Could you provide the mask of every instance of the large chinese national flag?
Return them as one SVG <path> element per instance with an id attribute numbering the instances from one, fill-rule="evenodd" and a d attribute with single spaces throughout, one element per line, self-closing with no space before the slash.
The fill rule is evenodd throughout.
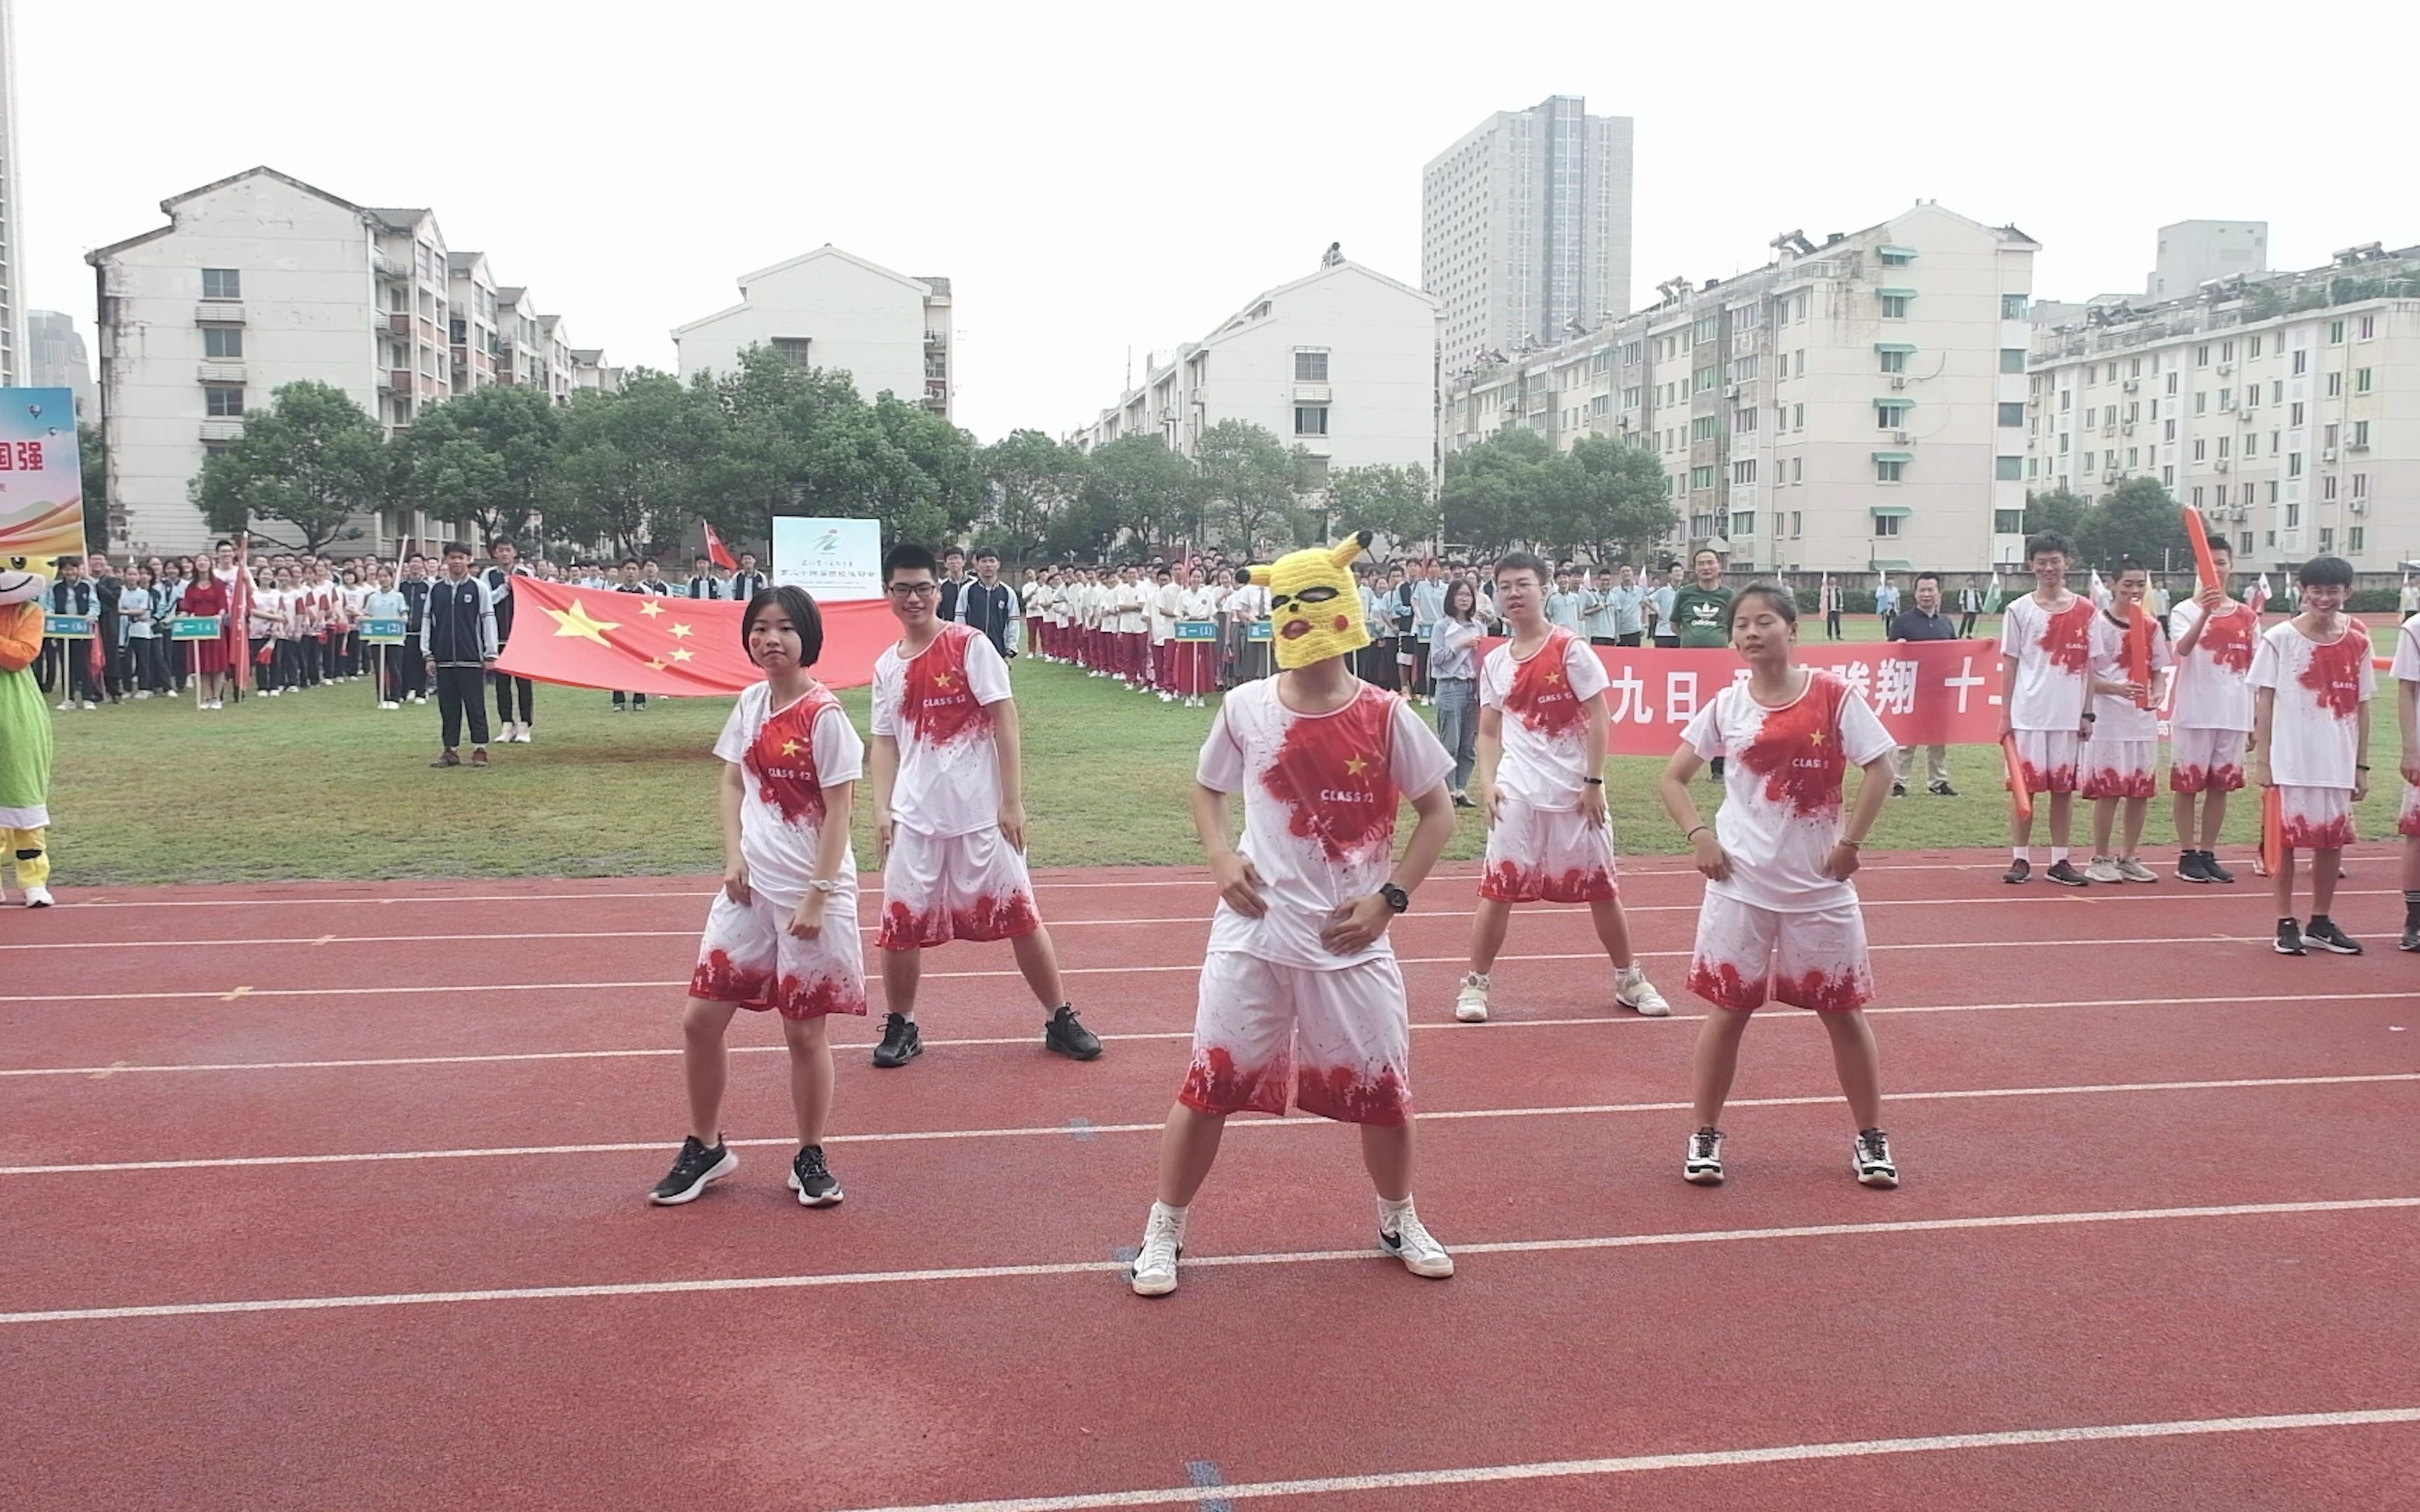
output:
<path id="1" fill-rule="evenodd" d="M 734 694 L 762 678 L 740 642 L 744 603 L 598 591 L 519 576 L 511 580 L 516 603 L 513 632 L 497 667 L 511 675 L 573 687 L 671 696 Z M 826 639 L 814 676 L 830 687 L 869 685 L 878 654 L 896 640 L 897 626 L 884 603 L 877 601 L 818 604 Z"/>

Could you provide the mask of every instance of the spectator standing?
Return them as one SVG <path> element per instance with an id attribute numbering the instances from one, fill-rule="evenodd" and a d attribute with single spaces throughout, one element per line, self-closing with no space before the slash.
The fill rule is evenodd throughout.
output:
<path id="1" fill-rule="evenodd" d="M 100 678 L 107 701 L 114 703 L 120 701 L 126 689 L 116 650 L 122 640 L 119 603 L 125 586 L 106 554 L 95 552 L 86 559 L 86 576 L 92 583 L 100 642 L 102 652 Z"/>
<path id="2" fill-rule="evenodd" d="M 1448 590 L 1441 564 L 1432 556 L 1421 564 L 1409 589 L 1413 616 L 1415 688 L 1423 703 L 1434 703 L 1433 641 L 1434 628 L 1442 616 Z"/>
<path id="3" fill-rule="evenodd" d="M 1919 641 L 1958 640 L 1948 617 L 1942 612 L 1942 585 L 1938 573 L 1919 573 L 1915 581 L 1915 607 L 1897 615 L 1887 625 L 1886 639 L 1893 641 Z M 1928 792 L 1936 796 L 1956 796 L 1956 792 L 1947 779 L 1946 745 L 1937 743 L 1926 747 Z M 1902 746 L 1897 749 L 1892 795 L 1905 797 L 1916 748 Z"/>
<path id="4" fill-rule="evenodd" d="M 641 579 L 641 563 L 627 558 L 621 565 L 619 580 L 613 585 L 611 591 L 619 594 L 641 594 L 652 592 Z M 627 702 L 633 712 L 644 712 L 647 707 L 644 692 L 631 693 L 616 690 L 612 695 L 612 708 L 613 712 L 622 712 Z"/>
<path id="5" fill-rule="evenodd" d="M 942 557 L 943 578 L 940 586 L 940 597 L 936 614 L 943 622 L 954 622 L 959 619 L 960 600 L 968 580 L 966 573 L 966 556 L 962 549 L 953 547 L 945 550 Z"/>
<path id="6" fill-rule="evenodd" d="M 1666 580 L 1657 586 L 1649 596 L 1649 603 L 1653 616 L 1652 638 L 1654 645 L 1675 649 L 1681 645 L 1681 627 L 1675 616 L 1679 593 L 1683 585 L 1683 569 L 1680 563 L 1674 562 L 1668 567 Z"/>
<path id="7" fill-rule="evenodd" d="M 1961 619 L 1958 630 L 1958 639 L 1967 639 L 1973 637 L 1981 606 L 1981 593 L 1974 578 L 1969 577 L 1962 589 L 1960 598 Z"/>
<path id="8" fill-rule="evenodd" d="M 714 575 L 711 559 L 704 554 L 693 558 L 693 571 L 685 587 L 686 596 L 693 600 L 721 600 L 725 596 L 722 581 Z"/>
<path id="9" fill-rule="evenodd" d="M 514 579 L 530 577 L 529 569 L 520 563 L 517 545 L 507 538 L 490 542 L 491 563 L 483 576 L 489 594 L 496 623 L 496 641 L 499 652 L 507 644 L 513 628 L 515 605 Z M 492 673 L 499 723 L 499 744 L 531 743 L 534 718 L 534 681 L 500 672 Z"/>
<path id="10" fill-rule="evenodd" d="M 767 577 L 758 567 L 755 553 L 743 551 L 738 556 L 739 566 L 729 580 L 728 586 L 729 595 L 733 600 L 745 604 L 750 602 L 769 584 Z"/>
<path id="11" fill-rule="evenodd" d="M 1018 613 L 1018 601 L 1013 590 L 999 578 L 1000 560 L 997 551 L 983 549 L 976 554 L 977 577 L 962 585 L 957 601 L 958 620 L 986 637 L 1005 660 L 1015 655 L 1010 644 L 1010 625 Z"/>
<path id="12" fill-rule="evenodd" d="M 1837 641 L 1842 639 L 1842 612 L 1843 592 L 1840 586 L 1826 574 L 1822 580 L 1819 594 L 1827 640 Z"/>
<path id="13" fill-rule="evenodd" d="M 381 710 L 394 710 L 401 707 L 401 666 L 409 659 L 406 646 L 394 644 L 368 645 L 365 641 L 362 648 L 368 656 L 372 671 L 377 680 Z M 382 564 L 377 571 L 377 579 L 362 606 L 362 620 L 405 620 L 409 607 L 407 599 L 399 590 L 392 570 Z"/>
<path id="14" fill-rule="evenodd" d="M 1638 647 L 1641 643 L 1644 633 L 1647 594 L 1631 565 L 1624 563 L 1619 568 L 1618 579 L 1608 596 L 1612 606 L 1615 644 L 1625 647 Z"/>
<path id="15" fill-rule="evenodd" d="M 1430 644 L 1430 671 L 1434 685 L 1438 736 L 1454 762 L 1448 791 L 1455 808 L 1476 807 L 1466 790 L 1475 763 L 1479 711 L 1477 683 L 1479 667 L 1477 649 L 1487 629 L 1479 616 L 1476 585 L 1464 578 L 1448 585 L 1440 615 L 1435 625 Z"/>
<path id="16" fill-rule="evenodd" d="M 471 575 L 469 546 L 450 542 L 443 550 L 445 577 L 431 587 L 420 649 L 439 696 L 443 748 L 432 766 L 452 767 L 463 764 L 458 749 L 466 713 L 473 749 L 469 764 L 482 768 L 488 764 L 487 677 L 499 651 L 495 612 L 486 583 Z"/>
<path id="17" fill-rule="evenodd" d="M 403 646 L 394 648 L 400 671 L 396 696 L 398 702 L 426 703 L 427 678 L 423 658 L 409 652 L 420 643 L 430 586 L 424 555 L 412 552 L 407 560 L 396 591 L 403 595 L 406 640 Z"/>
<path id="18" fill-rule="evenodd" d="M 204 710 L 221 710 L 228 657 L 225 635 L 209 640 L 189 642 L 177 653 L 189 658 L 194 678 L 197 707 Z M 208 558 L 196 557 L 179 606 L 185 615 L 225 617 L 230 611 L 228 586 L 217 579 Z"/>

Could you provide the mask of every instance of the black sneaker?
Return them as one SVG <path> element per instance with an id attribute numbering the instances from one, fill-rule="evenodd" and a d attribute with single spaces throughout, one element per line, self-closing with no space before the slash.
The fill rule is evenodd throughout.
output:
<path id="1" fill-rule="evenodd" d="M 887 1014 L 883 1038 L 872 1054 L 872 1062 L 876 1068 L 890 1069 L 901 1067 L 921 1055 L 923 1048 L 917 1025 L 912 1020 L 896 1013 Z"/>
<path id="2" fill-rule="evenodd" d="M 2204 881 L 2221 884 L 2233 884 L 2236 880 L 2235 875 L 2221 866 L 2211 851 L 2205 850 L 2200 853 L 2200 864 Z"/>
<path id="3" fill-rule="evenodd" d="M 1046 1049 L 1079 1061 L 1090 1061 L 1101 1056 L 1103 1046 L 1099 1037 L 1083 1026 L 1070 1005 L 1063 1004 L 1056 1009 L 1046 1026 L 1044 1040 Z"/>
<path id="4" fill-rule="evenodd" d="M 2398 949 L 2408 952 L 2420 952 L 2420 923 L 2407 923 L 2401 933 Z"/>
<path id="5" fill-rule="evenodd" d="M 841 1185 L 827 1168 L 821 1145 L 804 1146 L 795 1159 L 787 1185 L 798 1194 L 800 1206 L 819 1208 L 840 1204 L 844 1196 Z"/>
<path id="6" fill-rule="evenodd" d="M 1892 786 L 1892 796 L 1896 798 L 1904 798 L 1907 795 L 1907 789 L 1903 782 L 1895 781 Z"/>
<path id="7" fill-rule="evenodd" d="M 711 1181 L 733 1173 L 738 1165 L 736 1155 L 728 1150 L 719 1137 L 717 1145 L 708 1149 L 695 1135 L 687 1136 L 669 1173 L 650 1193 L 650 1202 L 659 1205 L 682 1205 L 697 1198 Z"/>
<path id="8" fill-rule="evenodd" d="M 1930 784 L 1928 791 L 1931 795 L 1943 797 L 1955 797 L 1959 795 L 1956 789 L 1946 779 Z"/>
<path id="9" fill-rule="evenodd" d="M 2277 924 L 2273 949 L 2281 955 L 2303 956 L 2307 954 L 2300 928 L 2296 920 L 2291 918 L 2281 918 Z"/>
<path id="10" fill-rule="evenodd" d="M 2187 849 L 2181 852 L 2177 872 L 2180 879 L 2192 883 L 2206 884 L 2213 880 L 2205 870 L 2201 851 Z"/>
<path id="11" fill-rule="evenodd" d="M 2030 880 L 2030 862 L 2024 859 L 2015 859 L 2003 876 L 2004 882 L 2012 885 L 2024 884 Z"/>
<path id="12" fill-rule="evenodd" d="M 2304 929 L 2303 935 L 2306 944 L 2336 954 L 2359 956 L 2365 952 L 2362 945 L 2345 934 L 2331 918 L 2314 917 Z"/>
<path id="13" fill-rule="evenodd" d="M 2047 879 L 2063 886 L 2081 887 L 2088 885 L 2088 879 L 2067 860 L 2061 860 L 2050 866 L 2045 873 Z"/>

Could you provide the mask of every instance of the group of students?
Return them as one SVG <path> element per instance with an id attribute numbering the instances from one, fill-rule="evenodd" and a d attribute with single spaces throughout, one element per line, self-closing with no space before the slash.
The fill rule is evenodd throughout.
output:
<path id="1" fill-rule="evenodd" d="M 1191 813 L 1218 890 L 1189 1056 L 1163 1130 L 1157 1180 L 1129 1283 L 1146 1297 L 1174 1290 L 1192 1207 L 1233 1113 L 1300 1110 L 1356 1125 L 1377 1200 L 1377 1246 L 1422 1277 L 1450 1276 L 1454 1259 L 1416 1211 L 1408 1001 L 1387 932 L 1418 894 L 1455 826 L 1450 754 L 1406 699 L 1356 676 L 1354 658 L 1371 640 L 1350 570 L 1368 535 L 1248 569 L 1247 584 L 1265 592 L 1279 671 L 1224 698 L 1196 763 Z M 1726 605 L 1730 640 L 1750 671 L 1695 716 L 1663 778 L 1663 797 L 1708 881 L 1688 981 L 1713 1007 L 1693 1060 L 1693 1116 L 1681 1174 L 1699 1185 L 1723 1180 L 1721 1117 L 1746 1023 L 1769 998 L 1823 1014 L 1854 1125 L 1849 1164 L 1860 1184 L 1894 1187 L 1900 1178 L 1881 1119 L 1878 1062 L 1861 1011 L 1874 991 L 1852 876 L 1891 782 L 1891 737 L 1844 680 L 1794 665 L 1796 605 L 1787 590 L 1758 585 Z M 842 1200 L 822 1146 L 835 1083 L 826 1020 L 868 1010 L 848 824 L 868 748 L 812 672 L 823 639 L 817 609 L 801 591 L 782 587 L 751 600 L 740 634 L 766 680 L 743 693 L 718 743 L 727 871 L 704 928 L 682 1024 L 690 1129 L 651 1201 L 687 1204 L 738 1165 L 721 1131 L 727 1026 L 738 1008 L 775 1011 L 784 1023 L 799 1144 L 787 1182 L 809 1208 Z M 884 585 L 901 637 L 876 667 L 870 769 L 884 881 L 877 950 L 887 1015 L 874 1064 L 897 1068 L 922 1053 L 913 1015 L 923 950 L 954 939 L 1007 939 L 1045 1015 L 1045 1048 L 1088 1061 L 1101 1045 L 1068 1008 L 1025 865 L 1018 726 L 1004 659 L 986 635 L 937 614 L 942 589 L 929 550 L 902 545 L 884 560 Z M 1453 1016 L 1468 1024 L 1488 1018 L 1489 971 L 1521 902 L 1586 903 L 1608 961 L 1613 1001 L 1649 1017 L 1668 1013 L 1629 941 L 1603 788 L 1608 721 L 1604 667 L 1582 637 L 1548 617 L 1555 573 L 1535 556 L 1512 554 L 1488 575 L 1507 639 L 1476 665 L 1480 793 L 1489 822 L 1478 915 Z M 1727 760 L 1726 800 L 1711 826 L 1699 818 L 1688 785 L 1708 760 Z M 1407 803 L 1417 825 L 1398 856 L 1395 828 Z M 1242 841 L 1229 841 L 1229 806 L 1242 799 Z M 1849 767 L 1864 772 L 1854 804 L 1843 801 Z"/>

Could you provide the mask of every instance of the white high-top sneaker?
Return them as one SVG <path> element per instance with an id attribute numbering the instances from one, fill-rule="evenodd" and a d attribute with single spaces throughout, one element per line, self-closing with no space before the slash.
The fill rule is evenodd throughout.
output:
<path id="1" fill-rule="evenodd" d="M 1151 1209 L 1146 1228 L 1131 1274 L 1132 1290 L 1141 1296 L 1162 1296 L 1176 1290 L 1178 1259 L 1181 1253 L 1186 1212 L 1155 1201 Z"/>
<path id="2" fill-rule="evenodd" d="M 1454 1015 L 1458 1022 L 1475 1024 L 1487 1022 L 1489 1014 L 1490 978 L 1486 974 L 1469 973 L 1462 980 L 1455 1003 Z"/>

